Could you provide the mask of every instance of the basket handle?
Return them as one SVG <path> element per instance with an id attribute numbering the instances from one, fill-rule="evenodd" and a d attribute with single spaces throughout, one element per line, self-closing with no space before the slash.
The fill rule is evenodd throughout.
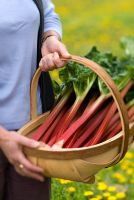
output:
<path id="1" fill-rule="evenodd" d="M 116 163 L 120 161 L 125 155 L 125 152 L 126 154 L 128 148 L 129 132 L 129 127 L 128 116 L 126 108 L 122 98 L 115 84 L 112 79 L 104 69 L 96 63 L 86 58 L 81 57 L 73 55 L 72 54 L 71 58 L 67 59 L 62 58 L 63 61 L 73 61 L 84 65 L 89 68 L 93 71 L 102 79 L 109 89 L 113 97 L 118 109 L 121 120 L 123 136 L 121 147 L 119 154 L 119 156 L 116 161 Z M 37 117 L 36 98 L 37 89 L 38 83 L 39 78 L 41 74 L 41 68 L 38 68 L 32 80 L 31 85 L 31 91 L 30 95 L 31 101 L 31 119 L 33 119 Z"/>

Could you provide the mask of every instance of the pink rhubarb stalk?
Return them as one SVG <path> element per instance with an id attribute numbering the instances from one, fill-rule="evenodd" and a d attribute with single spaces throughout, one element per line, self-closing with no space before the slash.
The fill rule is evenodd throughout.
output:
<path id="1" fill-rule="evenodd" d="M 81 146 L 86 140 L 94 131 L 100 124 L 103 120 L 110 107 L 109 104 L 108 106 L 95 115 L 95 116 L 91 121 L 88 126 L 88 127 L 85 132 L 81 135 L 73 145 L 72 147 L 75 148 L 77 148 Z"/>
<path id="2" fill-rule="evenodd" d="M 45 122 L 33 133 L 32 138 L 33 139 L 39 141 L 37 140 L 41 140 L 40 139 L 47 130 L 49 127 L 53 122 L 56 118 L 61 110 L 67 102 L 70 96 L 71 92 L 70 90 L 67 94 L 66 92 L 66 95 L 64 95 L 54 108 L 52 110 L 48 116 L 45 120 Z"/>
<path id="3" fill-rule="evenodd" d="M 90 101 L 87 106 L 85 110 L 79 119 L 74 122 L 64 133 L 58 140 L 55 145 L 61 147 L 66 143 L 69 138 L 75 133 L 77 129 L 83 125 L 86 121 L 87 120 L 89 120 L 93 115 L 101 106 L 104 102 L 109 96 L 108 94 L 108 97 L 103 95 L 101 95 L 97 100 L 96 99 L 94 103 L 94 99 L 90 100 Z"/>
<path id="4" fill-rule="evenodd" d="M 121 131 L 122 127 L 121 122 L 119 122 L 116 127 L 112 132 L 111 130 L 111 134 L 110 132 L 108 136 L 106 139 L 110 139 L 111 138 Z M 130 110 L 128 112 L 129 121 L 132 122 L 132 119 L 134 115 L 134 107 L 130 108 Z"/>
<path id="5" fill-rule="evenodd" d="M 101 139 L 104 134 L 105 131 L 108 125 L 108 124 L 112 118 L 117 109 L 117 107 L 115 103 L 116 102 L 114 102 L 111 107 L 107 113 L 107 114 L 104 119 L 98 130 L 94 136 L 89 142 L 87 145 L 90 146 L 90 145 L 94 145 L 100 142 Z M 132 86 L 133 85 L 133 81 L 129 81 L 129 82 L 122 91 L 121 94 L 122 98 L 124 98 L 127 93 Z"/>
<path id="6" fill-rule="evenodd" d="M 67 109 L 65 106 L 60 112 L 54 121 L 51 125 L 47 130 L 43 136 L 40 140 L 45 143 L 47 143 L 50 137 L 53 136 L 53 132 L 57 125 L 64 115 L 64 112 L 65 114 Z"/>

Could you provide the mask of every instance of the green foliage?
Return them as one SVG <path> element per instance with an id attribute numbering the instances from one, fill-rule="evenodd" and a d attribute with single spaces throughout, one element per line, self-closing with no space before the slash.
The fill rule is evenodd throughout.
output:
<path id="1" fill-rule="evenodd" d="M 77 97 L 81 97 L 85 96 L 85 92 L 86 94 L 90 89 L 95 81 L 96 77 L 96 74 L 92 72 L 89 68 L 85 67 L 82 65 L 77 63 L 71 62 L 69 62 L 65 67 L 64 69 L 60 70 L 59 74 L 59 78 L 67 85 L 72 85 L 72 87 L 73 87 Z"/>
<path id="2" fill-rule="evenodd" d="M 56 99 L 57 100 L 61 93 L 62 87 L 61 86 L 57 81 L 53 80 L 52 81 L 54 94 Z"/>
<path id="3" fill-rule="evenodd" d="M 125 55 L 124 57 L 120 58 L 113 55 L 112 53 L 108 52 L 100 52 L 95 46 L 84 56 L 88 59 L 90 59 L 94 61 L 104 68 L 104 69 L 111 77 L 115 83 L 119 90 L 122 90 L 130 80 L 130 79 L 134 78 L 134 62 L 133 64 L 134 58 L 129 55 Z M 95 79 L 96 81 L 96 75 L 88 68 L 80 64 L 73 62 L 68 62 L 70 63 L 66 64 L 65 68 L 59 71 L 59 77 L 63 83 L 67 86 L 71 85 L 74 89 L 76 96 L 84 96 L 84 94 L 88 92 L 93 85 L 94 84 L 96 84 Z M 109 90 L 103 81 L 99 78 L 98 79 L 98 86 L 101 93 L 105 95 L 109 93 Z M 129 51 L 129 45 L 123 47 L 126 53 L 126 47 L 130 53 L 132 49 L 132 45 L 131 43 L 131 48 Z M 129 44 L 129 38 L 126 37 L 126 39 L 127 40 Z M 133 46 L 134 48 L 134 44 L 133 42 Z"/>

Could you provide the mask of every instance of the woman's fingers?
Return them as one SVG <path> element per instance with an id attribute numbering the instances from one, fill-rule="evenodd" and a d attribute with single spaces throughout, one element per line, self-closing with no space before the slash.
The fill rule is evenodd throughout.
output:
<path id="1" fill-rule="evenodd" d="M 10 132 L 1 127 L 0 128 L 1 132 L 2 132 L 1 136 L 1 140 L 4 141 L 8 141 L 6 142 L 11 141 L 12 141 L 16 142 L 21 145 L 24 146 L 32 148 L 38 148 L 40 145 L 40 143 L 32 139 L 30 139 L 26 137 L 21 135 L 14 131 L 10 131 Z"/>
<path id="2" fill-rule="evenodd" d="M 20 174 L 22 176 L 24 176 L 35 179 L 42 182 L 44 181 L 44 177 L 42 175 L 32 172 L 24 167 L 22 168 L 16 167 L 15 165 L 15 168 L 16 172 Z"/>
<path id="3" fill-rule="evenodd" d="M 62 62 L 61 59 L 59 57 L 58 53 L 54 52 L 56 53 L 52 53 L 45 56 L 41 59 L 40 65 L 43 71 L 50 71 L 59 67 L 62 67 L 64 64 L 63 60 Z"/>
<path id="4" fill-rule="evenodd" d="M 42 175 L 43 171 L 43 169 L 33 164 L 28 160 L 27 159 L 24 155 L 24 154 L 20 152 L 17 157 L 18 157 L 15 163 L 14 162 L 14 166 L 16 170 L 20 175 L 30 177 L 40 181 L 44 181 L 44 176 Z"/>
<path id="5" fill-rule="evenodd" d="M 61 60 L 61 59 L 58 53 L 56 52 L 49 54 L 45 56 L 41 59 L 40 64 L 39 64 L 42 69 L 42 71 L 50 71 L 57 68 L 64 66 L 66 62 Z"/>
<path id="6" fill-rule="evenodd" d="M 61 60 L 58 53 L 56 52 L 54 52 L 53 55 L 53 60 L 56 67 L 61 67 L 65 65 L 65 62 Z"/>
<path id="7" fill-rule="evenodd" d="M 20 152 L 18 156 L 18 163 L 22 164 L 24 167 L 30 171 L 37 173 L 43 173 L 43 169 L 33 164 L 25 157 L 23 153 Z"/>
<path id="8" fill-rule="evenodd" d="M 54 66 L 53 58 L 53 54 L 49 54 L 45 56 L 41 59 L 39 66 L 40 65 L 43 71 L 46 71 L 53 70 L 55 65 Z"/>
<path id="9" fill-rule="evenodd" d="M 30 139 L 24 136 L 20 135 L 19 134 L 15 132 L 11 132 L 12 140 L 13 140 L 19 144 L 23 146 L 25 146 L 31 148 L 38 148 L 40 146 L 40 142 L 38 142 L 32 139 Z"/>
<path id="10" fill-rule="evenodd" d="M 61 44 L 58 49 L 58 51 L 59 55 L 60 55 L 64 58 L 71 58 L 71 56 L 68 52 L 68 50 L 67 50 L 65 45 L 61 43 Z"/>

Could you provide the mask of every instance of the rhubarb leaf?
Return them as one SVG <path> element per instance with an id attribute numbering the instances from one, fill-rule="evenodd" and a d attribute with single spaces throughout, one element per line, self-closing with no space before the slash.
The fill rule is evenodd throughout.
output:
<path id="1" fill-rule="evenodd" d="M 109 52 L 104 53 L 99 51 L 96 47 L 93 47 L 89 53 L 85 56 L 88 58 L 95 61 L 97 63 L 102 66 L 111 77 L 117 86 L 119 90 L 122 90 L 128 82 L 130 79 L 130 75 L 128 70 L 124 65 L 125 63 L 120 60 L 120 59 L 113 55 Z M 101 93 L 105 95 L 109 93 L 109 90 L 103 81 L 99 78 L 98 79 L 98 85 Z"/>
<path id="2" fill-rule="evenodd" d="M 64 87 L 65 89 L 65 84 L 63 83 L 59 84 L 57 81 L 53 80 L 52 79 L 53 88 L 55 99 L 56 100 L 60 99 L 59 98 L 63 93 Z"/>
<path id="3" fill-rule="evenodd" d="M 60 70 L 59 74 L 59 78 L 66 84 L 74 85 L 73 86 L 74 90 L 77 97 L 81 97 L 87 94 L 87 93 L 90 89 L 95 81 L 97 75 L 90 70 L 90 69 L 86 67 L 81 64 L 80 64 L 73 62 L 69 62 L 64 69 Z"/>

